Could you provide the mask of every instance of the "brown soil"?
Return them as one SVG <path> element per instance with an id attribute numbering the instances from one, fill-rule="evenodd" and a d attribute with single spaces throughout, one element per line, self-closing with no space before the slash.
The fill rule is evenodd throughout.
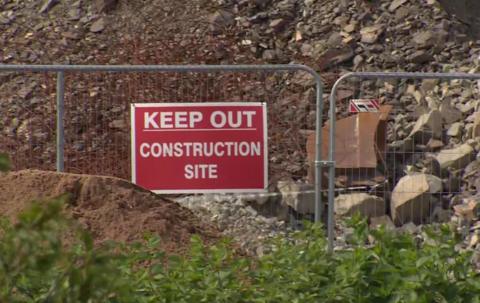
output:
<path id="1" fill-rule="evenodd" d="M 41 200 L 56 197 L 66 193 L 70 194 L 69 204 L 66 211 L 84 225 L 93 235 L 97 244 L 109 240 L 128 242 L 141 240 L 146 233 L 153 233 L 159 235 L 162 240 L 162 249 L 170 253 L 183 253 L 188 246 L 191 236 L 198 235 L 207 243 L 212 242 L 219 238 L 215 228 L 204 224 L 190 211 L 173 202 L 138 187 L 124 180 L 110 177 L 71 174 L 32 170 L 24 170 L 0 175 L 0 213 L 4 216 L 13 219 L 23 210 L 30 205 L 32 200 Z"/>

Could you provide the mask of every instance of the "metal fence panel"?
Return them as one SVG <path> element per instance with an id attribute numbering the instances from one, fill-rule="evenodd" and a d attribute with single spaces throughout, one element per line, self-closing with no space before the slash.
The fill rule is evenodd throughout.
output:
<path id="1" fill-rule="evenodd" d="M 329 169 L 328 202 L 328 228 L 329 250 L 333 252 L 335 236 L 335 203 L 340 214 L 342 205 L 355 203 L 353 194 L 368 194 L 369 203 L 364 205 L 362 211 L 371 217 L 389 213 L 396 225 L 411 222 L 418 223 L 428 223 L 434 216 L 437 210 L 448 210 L 451 198 L 473 189 L 461 188 L 461 181 L 457 175 L 474 157 L 476 142 L 471 141 L 460 148 L 453 147 L 472 138 L 472 129 L 466 129 L 463 133 L 458 128 L 466 114 L 470 115 L 478 109 L 462 104 L 461 99 L 469 98 L 474 99 L 480 97 L 480 88 L 476 80 L 480 80 L 480 74 L 460 73 L 386 73 L 365 72 L 363 73 L 348 73 L 337 80 L 332 89 L 330 97 L 328 160 Z M 355 114 L 349 113 L 347 101 L 355 98 L 378 99 L 383 106 L 380 113 L 365 113 Z M 417 203 L 405 204 L 405 209 L 397 206 L 406 201 L 414 201 Z M 452 157 L 463 163 L 461 165 L 451 164 Z M 468 158 L 462 158 L 466 153 L 470 154 Z M 443 126 L 449 126 L 449 131 Z"/>
<path id="2" fill-rule="evenodd" d="M 49 76 L 44 85 L 47 89 L 50 97 L 56 96 L 56 102 L 50 101 L 52 109 L 41 122 L 48 121 L 49 129 L 46 133 L 51 142 L 57 142 L 42 154 L 50 156 L 50 164 L 42 166 L 35 162 L 39 155 L 34 149 L 30 155 L 17 153 L 5 144 L 0 147 L 12 152 L 16 169 L 31 168 L 53 169 L 51 161 L 55 156 L 56 170 L 77 173 L 100 174 L 130 179 L 130 164 L 129 105 L 134 102 L 195 102 L 240 101 L 267 102 L 268 110 L 270 174 L 281 178 L 282 174 L 302 178 L 308 169 L 306 158 L 306 136 L 301 134 L 306 130 L 316 129 L 316 157 L 314 163 L 317 177 L 315 181 L 315 220 L 321 221 L 321 177 L 319 173 L 321 162 L 319 150 L 322 139 L 319 130 L 323 123 L 322 82 L 320 76 L 310 68 L 300 65 L 248 65 L 226 66 L 220 65 L 186 66 L 137 65 L 131 66 L 29 65 L 0 65 L 0 72 L 45 74 Z M 310 89 L 306 82 L 311 83 L 315 89 Z"/>
<path id="3" fill-rule="evenodd" d="M 1 115 L 0 124 L 0 150 L 9 152 L 14 167 L 34 167 L 49 170 L 55 169 L 55 151 L 56 147 L 55 134 L 56 113 L 55 96 L 55 74 L 43 72 L 23 72 L 11 71 L 4 73 L 0 73 L 0 111 Z"/>

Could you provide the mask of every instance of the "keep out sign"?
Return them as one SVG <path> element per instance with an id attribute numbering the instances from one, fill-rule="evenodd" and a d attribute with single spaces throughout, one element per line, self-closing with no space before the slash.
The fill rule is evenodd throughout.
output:
<path id="1" fill-rule="evenodd" d="M 142 103 L 132 104 L 131 110 L 132 142 L 132 182 L 157 193 L 247 192 L 264 191 L 267 187 L 267 134 L 266 105 L 262 103 L 245 103 Z"/>

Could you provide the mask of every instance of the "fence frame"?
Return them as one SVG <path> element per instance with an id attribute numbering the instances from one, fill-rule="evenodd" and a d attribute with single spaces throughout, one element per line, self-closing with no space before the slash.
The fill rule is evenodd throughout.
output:
<path id="1" fill-rule="evenodd" d="M 194 72 L 198 73 L 227 72 L 249 73 L 256 72 L 289 72 L 302 71 L 308 73 L 314 78 L 316 90 L 316 115 L 315 130 L 316 134 L 315 177 L 315 222 L 321 221 L 323 207 L 321 196 L 321 167 L 326 165 L 328 161 L 322 161 L 321 156 L 321 151 L 323 116 L 323 90 L 324 86 L 320 75 L 313 69 L 307 66 L 298 64 L 260 65 L 18 65 L 0 64 L 0 72 L 53 72 L 57 74 L 56 93 L 56 167 L 58 172 L 64 172 L 64 145 L 65 137 L 63 120 L 64 114 L 65 80 L 65 72 L 80 72 L 84 73 L 93 72 L 164 72 L 187 73 Z"/>
<path id="2" fill-rule="evenodd" d="M 334 232 L 335 218 L 334 214 L 335 182 L 335 171 L 336 167 L 335 160 L 335 136 L 336 114 L 337 91 L 340 85 L 347 80 L 352 78 L 356 78 L 360 80 L 369 79 L 414 79 L 418 80 L 425 79 L 454 80 L 480 80 L 480 73 L 432 73 L 410 72 L 351 72 L 343 75 L 335 82 L 332 88 L 329 99 L 330 103 L 329 119 L 330 121 L 329 143 L 328 160 L 324 163 L 329 166 L 328 177 L 329 177 L 328 184 L 328 229 L 327 233 L 328 237 L 328 251 L 333 253 L 334 237 Z"/>

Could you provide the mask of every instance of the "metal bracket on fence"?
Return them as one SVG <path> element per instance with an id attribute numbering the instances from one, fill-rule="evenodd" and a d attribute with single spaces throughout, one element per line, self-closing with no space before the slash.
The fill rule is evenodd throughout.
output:
<path id="1" fill-rule="evenodd" d="M 57 125 L 56 130 L 56 145 L 57 149 L 56 160 L 56 168 L 58 172 L 64 172 L 64 144 L 65 140 L 64 135 L 64 99 L 65 77 L 64 72 L 60 71 L 57 74 L 57 84 L 56 91 L 57 89 L 56 102 L 56 108 L 57 112 L 56 117 L 56 121 Z"/>
<path id="2" fill-rule="evenodd" d="M 319 161 L 322 162 L 328 162 L 329 172 L 328 205 L 328 248 L 329 252 L 333 252 L 334 226 L 335 222 L 334 219 L 335 177 L 335 132 L 336 116 L 335 111 L 337 100 L 337 91 L 341 83 L 350 78 L 365 79 L 429 79 L 452 80 L 480 80 L 480 74 L 464 73 L 431 73 L 409 72 L 352 72 L 343 75 L 336 81 L 332 88 L 330 95 L 330 104 L 329 119 L 330 123 L 329 144 L 329 150 L 328 161 Z"/>
<path id="3" fill-rule="evenodd" d="M 317 161 L 315 162 L 316 166 L 323 167 L 333 167 L 331 166 L 335 167 L 335 161 L 327 161 L 323 160 L 321 161 Z"/>

